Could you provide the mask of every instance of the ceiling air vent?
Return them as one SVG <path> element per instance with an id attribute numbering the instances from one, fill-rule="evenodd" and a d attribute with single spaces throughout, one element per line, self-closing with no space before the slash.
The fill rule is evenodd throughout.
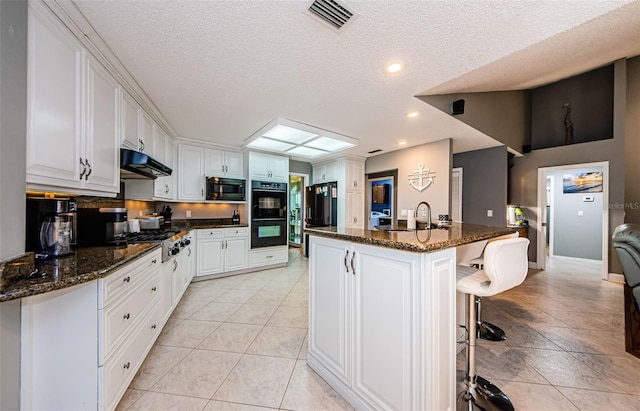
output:
<path id="1" fill-rule="evenodd" d="M 313 16 L 336 31 L 340 31 L 355 15 L 354 11 L 344 4 L 339 3 L 333 0 L 315 0 L 310 5 L 306 13 Z"/>

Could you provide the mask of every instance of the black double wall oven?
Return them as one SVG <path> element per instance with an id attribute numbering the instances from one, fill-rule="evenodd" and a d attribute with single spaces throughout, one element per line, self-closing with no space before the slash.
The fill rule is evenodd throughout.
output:
<path id="1" fill-rule="evenodd" d="M 251 249 L 256 248 L 287 245 L 287 183 L 252 181 L 251 190 L 251 201 L 252 205 L 251 220 Z"/>

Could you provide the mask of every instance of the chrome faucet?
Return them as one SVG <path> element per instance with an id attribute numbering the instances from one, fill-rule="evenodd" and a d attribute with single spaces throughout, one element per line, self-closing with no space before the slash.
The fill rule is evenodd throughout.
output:
<path id="1" fill-rule="evenodd" d="M 414 216 L 415 216 L 417 221 L 418 215 L 418 209 L 419 209 L 421 205 L 426 205 L 428 211 L 427 220 L 427 224 L 426 228 L 431 230 L 432 226 L 431 211 L 431 207 L 429 203 L 425 201 L 421 201 L 416 207 L 414 212 Z"/>

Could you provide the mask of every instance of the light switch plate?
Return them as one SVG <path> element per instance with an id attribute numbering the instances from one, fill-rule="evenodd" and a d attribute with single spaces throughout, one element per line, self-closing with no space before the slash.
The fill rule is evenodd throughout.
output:
<path id="1" fill-rule="evenodd" d="M 190 210 L 186 210 L 186 218 L 191 218 L 191 212 Z"/>
<path id="2" fill-rule="evenodd" d="M 493 210 L 489 209 L 488 211 L 487 209 L 487 217 L 493 217 Z"/>
<path id="3" fill-rule="evenodd" d="M 583 216 L 584 214 L 585 213 L 581 210 L 578 211 L 578 216 Z"/>

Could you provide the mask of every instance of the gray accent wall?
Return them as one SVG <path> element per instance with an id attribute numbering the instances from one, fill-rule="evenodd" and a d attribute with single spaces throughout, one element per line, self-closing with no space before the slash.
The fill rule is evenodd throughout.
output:
<path id="1" fill-rule="evenodd" d="M 0 199 L 0 262 L 15 257 L 24 252 L 25 242 L 25 211 L 26 127 L 27 61 L 27 1 L 0 1 Z M 0 410 L 16 410 L 20 408 L 20 299 L 7 302 L 0 303 Z"/>
<path id="2" fill-rule="evenodd" d="M 309 175 L 310 181 L 306 183 L 310 184 L 312 180 L 312 165 L 307 162 L 298 161 L 294 160 L 289 160 L 289 172 L 294 173 L 305 174 Z"/>
<path id="3" fill-rule="evenodd" d="M 462 206 L 462 222 L 495 226 L 504 226 L 506 222 L 507 188 L 508 162 L 508 154 L 505 146 L 455 154 L 453 156 L 453 167 L 463 167 Z M 487 210 L 493 210 L 493 217 L 487 217 Z"/>
<path id="4" fill-rule="evenodd" d="M 506 91 L 471 93 L 462 93 L 426 96 L 418 96 L 418 98 L 446 113 L 451 115 L 451 107 L 453 102 L 459 99 L 465 99 L 464 114 L 455 115 L 455 118 L 480 131 L 519 153 L 523 153 L 523 146 L 530 141 L 530 92 L 526 90 L 518 90 L 516 91 Z"/>
<path id="5" fill-rule="evenodd" d="M 604 140 L 551 148 L 535 150 L 522 157 L 514 157 L 510 181 L 510 201 L 524 208 L 530 223 L 529 236 L 532 246 L 529 247 L 529 261 L 538 261 L 537 250 L 537 231 L 540 223 L 544 221 L 544 215 L 537 216 L 538 168 L 595 162 L 609 161 L 609 230 L 611 235 L 617 225 L 622 224 L 624 220 L 625 182 L 625 166 L 622 160 L 625 156 L 625 127 L 627 91 L 626 60 L 617 60 L 614 66 L 614 126 L 613 139 Z M 616 273 L 622 273 L 622 268 L 615 252 L 609 243 L 609 272 Z M 639 89 L 633 90 L 628 89 L 630 93 L 640 93 Z M 631 134 L 628 138 L 640 138 Z"/>
<path id="6" fill-rule="evenodd" d="M 365 164 L 365 174 L 394 170 L 398 171 L 397 192 L 397 218 L 406 220 L 406 216 L 400 216 L 401 209 L 409 209 L 413 210 L 420 201 L 427 201 L 432 208 L 432 219 L 437 222 L 438 214 L 450 214 L 451 182 L 451 170 L 452 162 L 451 145 L 450 138 L 432 143 L 425 144 L 391 152 L 367 158 Z M 409 183 L 409 175 L 418 169 L 418 164 L 423 164 L 424 168 L 435 172 L 433 184 L 421 192 L 411 187 Z"/>
<path id="7" fill-rule="evenodd" d="M 596 260 L 602 260 L 602 215 L 603 193 L 563 193 L 563 175 L 570 174 L 597 171 L 603 171 L 601 167 L 591 168 L 562 170 L 546 174 L 553 179 L 553 191 L 550 195 L 550 203 L 553 210 L 553 222 L 550 227 L 553 232 L 553 255 Z M 591 197 L 594 201 L 585 201 L 585 197 Z"/>

